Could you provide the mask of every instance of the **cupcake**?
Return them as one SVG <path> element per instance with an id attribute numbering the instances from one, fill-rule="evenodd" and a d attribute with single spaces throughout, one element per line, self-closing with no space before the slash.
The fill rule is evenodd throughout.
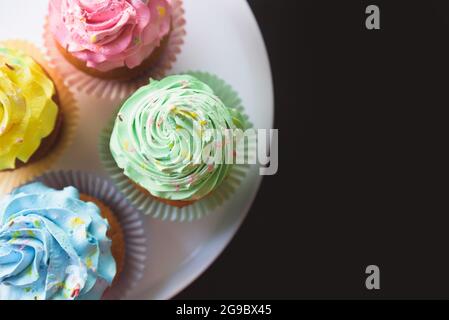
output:
<path id="1" fill-rule="evenodd" d="M 116 275 L 120 273 L 124 257 L 122 232 L 110 209 L 96 199 L 81 194 L 73 187 L 67 187 L 59 192 L 38 182 L 22 186 L 0 200 L 0 300 L 91 300 L 100 299 L 111 285 Z"/>
<path id="2" fill-rule="evenodd" d="M 15 188 L 28 182 L 48 169 L 55 162 L 72 140 L 78 120 L 78 111 L 74 97 L 61 78 L 53 68 L 48 65 L 44 57 L 35 46 L 25 41 L 16 40 L 12 41 L 0 41 L 0 193 L 8 193 Z"/>
<path id="3" fill-rule="evenodd" d="M 110 139 L 109 149 L 118 167 L 138 190 L 168 205 L 180 208 L 190 205 L 214 192 L 228 176 L 235 162 L 224 161 L 235 156 L 234 144 L 226 136 L 231 130 L 244 129 L 245 120 L 237 109 L 226 106 L 208 85 L 191 75 L 168 76 L 160 81 L 152 80 L 149 85 L 142 87 L 125 102 L 118 113 Z"/>
<path id="4" fill-rule="evenodd" d="M 54 40 L 55 46 L 68 62 L 78 69 L 94 77 L 115 80 L 127 80 L 135 78 L 143 74 L 157 61 L 167 45 L 172 27 L 172 0 L 111 0 L 93 1 L 71 0 L 50 0 L 48 28 Z"/>
<path id="5" fill-rule="evenodd" d="M 57 91 L 51 78 L 35 60 L 20 50 L 5 47 L 0 44 L 0 171 L 13 170 L 25 165 L 38 161 L 49 153 L 56 143 L 58 139 L 63 119 L 59 107 L 59 100 Z"/>

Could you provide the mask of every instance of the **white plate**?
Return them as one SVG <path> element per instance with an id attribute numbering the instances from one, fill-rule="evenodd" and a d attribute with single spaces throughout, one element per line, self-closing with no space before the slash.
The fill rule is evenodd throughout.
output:
<path id="1" fill-rule="evenodd" d="M 185 0 L 187 37 L 183 50 L 172 73 L 190 70 L 200 70 L 214 73 L 228 82 L 239 92 L 247 112 L 256 128 L 272 128 L 274 108 L 272 79 L 267 52 L 258 26 L 249 6 L 244 0 Z M 235 234 L 246 215 L 254 199 L 261 182 L 258 169 L 254 167 L 233 198 L 220 208 L 202 220 L 191 223 L 178 223 L 164 222 L 148 218 L 146 227 L 149 232 L 149 260 L 144 279 L 131 295 L 132 299 L 169 299 L 191 283 L 216 259 Z M 81 111 L 81 124 L 74 142 L 61 159 L 55 169 L 78 169 L 105 175 L 99 160 L 97 148 L 99 133 L 109 119 L 112 111 L 119 106 L 120 101 L 103 101 L 83 95 L 78 95 Z M 42 33 L 47 1 L 25 0 L 0 1 L 0 40 L 19 38 L 32 41 L 42 47 Z"/>

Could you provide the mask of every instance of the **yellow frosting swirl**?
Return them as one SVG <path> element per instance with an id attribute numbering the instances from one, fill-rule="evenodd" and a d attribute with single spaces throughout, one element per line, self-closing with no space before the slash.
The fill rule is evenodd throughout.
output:
<path id="1" fill-rule="evenodd" d="M 31 157 L 40 146 L 43 139 L 51 134 L 55 127 L 58 111 L 58 107 L 52 99 L 55 94 L 55 87 L 51 79 L 46 75 L 44 71 L 32 58 L 17 50 L 0 46 L 0 170 L 15 169 L 17 159 L 24 163 L 28 162 Z"/>

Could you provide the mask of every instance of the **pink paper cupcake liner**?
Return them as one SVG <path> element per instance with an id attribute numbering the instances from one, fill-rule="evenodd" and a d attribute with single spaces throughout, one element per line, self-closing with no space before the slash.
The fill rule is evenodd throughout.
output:
<path id="1" fill-rule="evenodd" d="M 147 73 L 133 80 L 124 81 L 116 80 L 111 80 L 96 78 L 80 71 L 64 58 L 64 57 L 58 50 L 52 35 L 49 29 L 49 22 L 47 16 L 44 28 L 44 44 L 51 63 L 56 67 L 69 86 L 81 92 L 104 99 L 124 99 L 143 85 L 148 83 L 149 78 L 160 79 L 171 69 L 176 61 L 178 55 L 181 51 L 181 47 L 184 42 L 185 30 L 185 26 L 186 22 L 184 16 L 183 0 L 172 0 L 173 9 L 172 14 L 172 29 L 169 37 L 167 46 L 158 60 Z"/>

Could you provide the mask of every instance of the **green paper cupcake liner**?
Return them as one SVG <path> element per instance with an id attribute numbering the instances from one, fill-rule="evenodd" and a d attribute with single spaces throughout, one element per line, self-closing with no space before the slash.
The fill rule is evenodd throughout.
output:
<path id="1" fill-rule="evenodd" d="M 109 145 L 111 136 L 114 126 L 116 115 L 114 116 L 102 132 L 99 145 L 100 158 L 106 171 L 119 190 L 123 193 L 131 204 L 143 213 L 158 219 L 181 222 L 198 220 L 206 216 L 213 210 L 224 204 L 235 192 L 247 174 L 251 165 L 234 165 L 228 176 L 219 187 L 210 194 L 188 206 L 180 208 L 166 204 L 152 197 L 137 188 L 128 177 L 124 175 L 123 170 L 118 167 L 111 153 Z M 186 72 L 186 74 L 193 76 L 207 84 L 213 89 L 215 93 L 224 103 L 229 108 L 235 109 L 241 113 L 244 121 L 243 125 L 246 130 L 253 127 L 248 116 L 244 113 L 244 109 L 241 99 L 231 86 L 224 81 L 213 74 L 202 72 Z M 245 144 L 246 151 L 255 152 L 256 144 Z"/>

